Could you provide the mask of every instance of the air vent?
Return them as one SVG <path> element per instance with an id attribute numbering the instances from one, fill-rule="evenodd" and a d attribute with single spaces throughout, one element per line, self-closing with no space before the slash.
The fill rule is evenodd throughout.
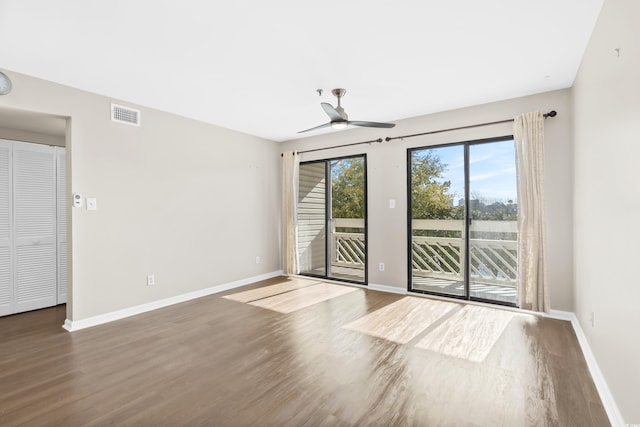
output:
<path id="1" fill-rule="evenodd" d="M 140 112 L 141 111 L 127 107 L 111 103 L 111 120 L 115 122 L 137 126 L 140 126 Z"/>

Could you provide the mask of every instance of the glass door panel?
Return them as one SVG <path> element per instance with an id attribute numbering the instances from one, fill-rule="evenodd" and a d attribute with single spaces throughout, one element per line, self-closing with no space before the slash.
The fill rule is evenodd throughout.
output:
<path id="1" fill-rule="evenodd" d="M 333 160 L 329 162 L 331 181 L 331 203 L 330 242 L 329 250 L 331 262 L 329 266 L 329 277 L 359 282 L 365 282 L 366 260 L 366 235 L 365 231 L 366 201 L 365 158 L 361 156 Z"/>
<path id="2" fill-rule="evenodd" d="M 469 289 L 471 298 L 515 304 L 517 300 L 517 190 L 515 149 L 514 140 L 505 140 L 497 142 L 469 144 L 469 214 L 471 219 L 469 229 Z"/>
<path id="3" fill-rule="evenodd" d="M 366 208 L 367 203 L 366 186 L 366 156 L 361 155 L 350 157 L 324 160 L 300 164 L 298 206 L 298 250 L 301 274 L 360 283 L 367 283 Z"/>
<path id="4" fill-rule="evenodd" d="M 326 195 L 325 162 L 316 162 L 300 164 L 299 173 L 298 212 L 298 249 L 300 268 L 300 273 L 319 276 L 326 276 Z"/>
<path id="5" fill-rule="evenodd" d="M 410 256 L 411 260 L 410 275 L 411 279 L 410 284 L 411 290 L 425 291 L 438 294 L 462 297 L 467 297 L 465 282 L 465 210 L 464 206 L 465 194 L 465 155 L 464 145 L 409 150 L 410 174 L 410 211 L 411 231 Z"/>

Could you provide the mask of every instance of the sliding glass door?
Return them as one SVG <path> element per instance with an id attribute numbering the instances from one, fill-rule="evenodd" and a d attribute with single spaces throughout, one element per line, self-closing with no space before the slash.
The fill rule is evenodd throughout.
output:
<path id="1" fill-rule="evenodd" d="M 366 155 L 355 156 L 302 163 L 300 169 L 298 208 L 298 243 L 301 274 L 359 283 L 367 283 L 367 247 L 366 208 L 367 204 L 366 183 Z"/>
<path id="2" fill-rule="evenodd" d="M 409 260 L 409 290 L 468 299 L 515 305 L 517 298 L 517 203 L 515 153 L 514 141 L 511 137 L 408 150 L 409 176 Z"/>

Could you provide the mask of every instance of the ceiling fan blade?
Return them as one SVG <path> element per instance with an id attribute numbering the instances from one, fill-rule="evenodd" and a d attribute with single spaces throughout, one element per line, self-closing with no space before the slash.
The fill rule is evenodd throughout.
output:
<path id="1" fill-rule="evenodd" d="M 343 121 L 344 119 L 340 114 L 331 104 L 322 102 L 321 105 L 324 110 L 331 120 L 332 122 L 335 121 Z"/>
<path id="2" fill-rule="evenodd" d="M 315 130 L 324 128 L 329 127 L 331 126 L 331 122 L 329 122 L 315 127 L 304 130 L 297 132 L 298 133 L 303 133 Z"/>
<path id="3" fill-rule="evenodd" d="M 395 127 L 395 124 L 391 123 L 370 122 L 368 121 L 348 121 L 347 124 L 350 125 L 364 127 L 385 128 L 391 128 Z"/>

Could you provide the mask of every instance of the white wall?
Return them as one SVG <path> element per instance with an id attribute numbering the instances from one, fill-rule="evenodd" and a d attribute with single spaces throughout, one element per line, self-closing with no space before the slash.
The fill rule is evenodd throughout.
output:
<path id="1" fill-rule="evenodd" d="M 640 252 L 640 34 L 637 27 L 640 20 L 640 2 L 633 0 L 606 0 L 573 88 L 575 115 L 575 226 L 574 231 L 575 251 L 576 313 L 610 389 L 626 422 L 640 424 L 640 283 L 637 270 Z M 590 321 L 590 313 L 594 313 L 594 327 Z"/>
<path id="2" fill-rule="evenodd" d="M 141 110 L 142 126 L 138 128 L 110 122 L 110 103 L 131 104 L 4 70 L 13 81 L 13 92 L 0 98 L 0 107 L 39 112 L 69 118 L 66 139 L 70 191 L 97 198 L 98 211 L 71 209 L 71 291 L 68 318 L 75 321 L 121 309 L 279 270 L 280 266 L 278 225 L 280 208 L 279 153 L 277 143 L 158 111 L 133 105 Z M 146 274 L 155 274 L 156 286 L 146 287 Z M 263 261 L 258 265 L 254 262 L 257 255 Z"/>
<path id="3" fill-rule="evenodd" d="M 554 309 L 573 311 L 572 200 L 572 109 L 569 89 L 397 121 L 395 128 L 387 130 L 363 128 L 331 133 L 287 142 L 282 145 L 283 150 L 295 149 L 300 150 L 343 144 L 367 140 L 429 131 L 512 118 L 521 113 L 537 110 L 547 112 L 553 109 L 557 110 L 559 116 L 545 121 L 546 147 L 546 195 L 548 223 L 549 263 L 549 285 L 551 289 L 551 304 Z M 302 161 L 366 152 L 368 167 L 369 283 L 390 286 L 407 289 L 407 225 L 406 152 L 407 148 L 509 135 L 513 133 L 511 123 L 382 143 L 327 150 L 302 155 Z M 396 199 L 396 209 L 389 209 L 388 199 Z M 377 267 L 380 262 L 385 262 L 385 272 L 380 272 Z"/>

